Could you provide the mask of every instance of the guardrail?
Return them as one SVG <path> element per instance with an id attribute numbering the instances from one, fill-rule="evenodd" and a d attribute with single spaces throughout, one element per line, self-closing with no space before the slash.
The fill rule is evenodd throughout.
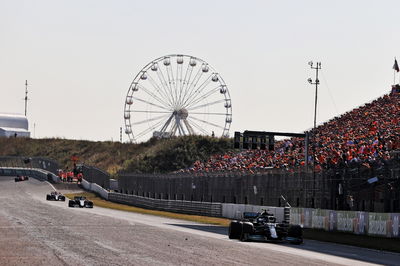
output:
<path id="1" fill-rule="evenodd" d="M 169 200 L 148 198 L 139 196 L 110 192 L 108 195 L 109 200 L 115 202 L 145 208 L 172 212 L 188 214 L 197 215 L 201 215 L 215 217 L 222 217 L 222 203 L 200 202 L 193 201 L 175 200 Z"/>

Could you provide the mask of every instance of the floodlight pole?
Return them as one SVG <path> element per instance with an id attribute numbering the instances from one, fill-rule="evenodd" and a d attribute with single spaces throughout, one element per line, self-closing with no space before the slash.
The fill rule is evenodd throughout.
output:
<path id="1" fill-rule="evenodd" d="M 25 99 L 24 97 L 25 105 L 25 118 L 27 115 L 27 109 L 28 93 L 28 83 L 26 79 L 25 88 Z"/>
<path id="2" fill-rule="evenodd" d="M 313 197 L 314 201 L 312 205 L 315 205 L 315 199 L 316 179 L 315 174 L 316 146 L 316 124 L 317 108 L 318 86 L 320 82 L 319 83 L 318 75 L 319 71 L 321 68 L 321 62 L 317 62 L 315 67 L 314 65 L 313 67 L 313 63 L 311 60 L 309 63 L 311 69 L 315 69 L 316 73 L 316 77 L 314 81 L 310 78 L 309 77 L 308 81 L 310 84 L 315 85 L 315 92 L 314 111 L 313 135 L 312 133 L 313 140 L 313 144 L 312 148 L 313 152 Z M 311 207 L 314 208 L 314 206 Z"/>

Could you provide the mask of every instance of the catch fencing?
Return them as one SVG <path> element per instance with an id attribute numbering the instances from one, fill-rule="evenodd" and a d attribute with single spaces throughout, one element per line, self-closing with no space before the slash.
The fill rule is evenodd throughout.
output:
<path id="1" fill-rule="evenodd" d="M 400 195 L 397 191 L 400 187 L 400 159 L 394 159 L 378 167 L 369 168 L 363 165 L 355 163 L 343 168 L 333 168 L 313 173 L 310 168 L 307 172 L 305 168 L 291 169 L 271 169 L 256 173 L 224 172 L 202 173 L 158 174 L 139 174 L 127 173 L 119 175 L 119 192 L 143 197 L 168 199 L 255 205 L 285 206 L 281 194 L 295 207 L 376 212 L 400 212 Z"/>
<path id="2" fill-rule="evenodd" d="M 0 158 L 0 167 L 5 167 L 32 168 L 36 168 L 45 170 L 54 174 L 58 174 L 59 164 L 55 161 L 47 158 L 37 157 L 33 157 L 11 156 L 3 156 L 1 157 Z"/>
<path id="3" fill-rule="evenodd" d="M 98 168 L 92 166 L 86 165 L 82 165 L 82 172 L 85 180 L 86 180 L 91 183 L 95 183 L 103 188 L 108 189 L 110 188 L 110 175 L 106 172 Z"/>

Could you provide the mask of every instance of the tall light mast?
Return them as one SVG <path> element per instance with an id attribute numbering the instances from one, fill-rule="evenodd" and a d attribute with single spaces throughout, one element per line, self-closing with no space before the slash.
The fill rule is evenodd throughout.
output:
<path id="1" fill-rule="evenodd" d="M 315 81 L 314 81 L 310 78 L 309 77 L 308 81 L 311 85 L 315 85 L 315 90 L 314 111 L 314 119 L 312 135 L 313 141 L 312 149 L 313 151 L 313 196 L 311 206 L 313 209 L 315 206 L 315 199 L 316 179 L 315 170 L 316 150 L 316 126 L 317 108 L 318 96 L 317 98 L 318 92 L 318 86 L 320 82 L 318 77 L 319 71 L 321 68 L 321 62 L 317 62 L 315 67 L 314 65 L 313 67 L 313 63 L 314 62 L 310 61 L 309 66 L 316 71 Z"/>
<path id="2" fill-rule="evenodd" d="M 24 97 L 25 103 L 25 116 L 27 116 L 27 110 L 28 94 L 28 83 L 26 79 L 25 88 L 25 99 Z"/>

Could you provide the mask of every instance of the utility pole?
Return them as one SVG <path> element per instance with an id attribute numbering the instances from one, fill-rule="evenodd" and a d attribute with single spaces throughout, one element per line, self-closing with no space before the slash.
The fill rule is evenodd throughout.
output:
<path id="1" fill-rule="evenodd" d="M 313 191 L 312 195 L 313 195 L 311 206 L 313 209 L 315 206 L 315 200 L 316 180 L 315 174 L 316 146 L 316 124 L 317 108 L 318 86 L 319 84 L 318 73 L 321 68 L 321 62 L 317 62 L 315 67 L 314 68 L 313 63 L 311 60 L 308 64 L 310 65 L 311 69 L 315 69 L 316 73 L 316 77 L 314 81 L 310 78 L 309 77 L 308 81 L 310 84 L 315 85 L 315 92 L 314 111 L 314 115 L 313 132 L 312 136 L 313 140 L 313 144 L 312 148 L 313 152 Z"/>
<path id="2" fill-rule="evenodd" d="M 122 144 L 122 127 L 120 127 L 120 141 Z"/>
<path id="3" fill-rule="evenodd" d="M 25 102 L 25 118 L 27 115 L 27 109 L 28 93 L 28 83 L 26 79 L 25 88 L 25 100 L 24 98 Z"/>

